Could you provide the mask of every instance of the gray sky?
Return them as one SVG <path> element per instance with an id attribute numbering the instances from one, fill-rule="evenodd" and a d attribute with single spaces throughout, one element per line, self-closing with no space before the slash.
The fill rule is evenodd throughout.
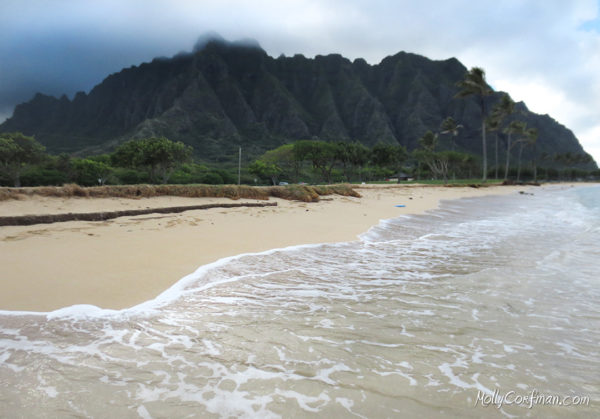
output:
<path id="1" fill-rule="evenodd" d="M 486 70 L 488 81 L 495 89 L 509 92 L 515 100 L 523 100 L 533 112 L 547 114 L 574 131 L 585 149 L 600 163 L 600 0 L 396 0 L 249 0 L 1 0 L 0 5 L 3 27 L 0 43 L 0 121 L 11 115 L 15 105 L 30 99 L 36 91 L 57 96 L 66 93 L 70 98 L 78 90 L 88 91 L 111 73 L 158 56 L 171 56 L 181 51 L 190 51 L 198 37 L 208 31 L 216 31 L 227 39 L 255 38 L 271 56 L 301 54 L 311 57 L 317 54 L 339 53 L 351 59 L 362 57 L 373 64 L 390 55 L 402 50 L 423 55 L 433 59 L 458 58 L 466 67 L 479 66 Z"/>

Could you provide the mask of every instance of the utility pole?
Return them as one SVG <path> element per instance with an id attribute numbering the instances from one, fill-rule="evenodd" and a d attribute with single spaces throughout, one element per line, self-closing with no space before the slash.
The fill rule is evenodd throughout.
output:
<path id="1" fill-rule="evenodd" d="M 242 149 L 243 148 L 239 147 L 239 151 L 238 168 L 238 185 L 242 184 L 241 183 L 241 163 Z"/>

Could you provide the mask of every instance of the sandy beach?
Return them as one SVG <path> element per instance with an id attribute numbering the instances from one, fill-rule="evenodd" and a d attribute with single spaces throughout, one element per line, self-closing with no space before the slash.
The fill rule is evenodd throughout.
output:
<path id="1" fill-rule="evenodd" d="M 405 214 L 416 214 L 436 208 L 442 200 L 498 194 L 517 194 L 524 186 L 498 186 L 485 188 L 422 186 L 365 185 L 357 189 L 363 198 L 327 196 L 317 203 L 305 203 L 271 198 L 269 202 L 277 202 L 277 207 L 196 210 L 175 214 L 154 214 L 132 217 L 124 217 L 102 222 L 86 222 L 80 221 L 13 227 L 0 227 L 0 255 L 1 277 L 0 310 L 37 311 L 45 312 L 77 304 L 91 304 L 103 308 L 122 309 L 150 300 L 199 267 L 224 257 L 302 244 L 351 241 L 381 220 Z M 0 201 L 0 216 L 87 212 L 166 207 L 215 203 L 258 202 L 246 199 L 240 199 L 163 197 L 136 199 L 104 198 L 65 198 L 32 197 L 22 200 Z"/>

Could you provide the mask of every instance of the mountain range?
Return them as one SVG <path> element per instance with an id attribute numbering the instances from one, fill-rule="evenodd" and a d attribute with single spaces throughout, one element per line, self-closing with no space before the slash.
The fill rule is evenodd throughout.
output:
<path id="1" fill-rule="evenodd" d="M 438 132 L 442 121 L 450 115 L 463 126 L 454 142 L 456 149 L 481 155 L 481 109 L 474 97 L 456 98 L 457 84 L 468 70 L 455 57 L 438 62 L 412 53 L 400 52 L 373 66 L 361 58 L 351 61 L 338 54 L 307 58 L 302 55 L 271 57 L 254 41 L 230 42 L 218 37 L 200 40 L 191 53 L 182 53 L 170 58 L 155 58 L 152 62 L 130 67 L 109 76 L 88 93 L 79 92 L 71 99 L 64 95 L 57 98 L 38 93 L 31 100 L 16 107 L 13 116 L 0 125 L 0 132 L 20 131 L 27 135 L 33 135 L 53 153 L 93 154 L 109 151 L 130 138 L 161 136 L 193 145 L 198 158 L 207 162 L 228 160 L 242 146 L 247 156 L 256 156 L 279 145 L 302 139 L 318 139 L 328 141 L 359 141 L 370 147 L 379 142 L 404 145 L 409 151 L 417 147 L 419 138 L 428 130 Z M 539 115 L 529 111 L 524 103 L 519 102 L 512 118 L 522 120 L 539 131 L 537 152 L 549 154 L 561 153 L 584 154 L 584 150 L 572 132 L 547 115 Z M 488 110 L 501 98 L 503 92 L 495 92 L 485 100 Z M 442 148 L 451 148 L 450 136 L 440 136 Z M 595 163 L 588 163 L 587 168 L 596 168 Z M 490 148 L 494 140 L 490 134 Z"/>

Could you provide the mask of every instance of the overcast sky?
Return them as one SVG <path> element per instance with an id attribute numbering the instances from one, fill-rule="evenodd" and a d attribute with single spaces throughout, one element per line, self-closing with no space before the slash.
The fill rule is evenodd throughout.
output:
<path id="1" fill-rule="evenodd" d="M 254 37 L 271 56 L 302 54 L 311 58 L 317 54 L 339 53 L 351 59 L 362 57 L 372 64 L 401 50 L 421 54 L 433 59 L 458 58 L 466 67 L 479 66 L 486 70 L 488 82 L 497 90 L 508 91 L 515 100 L 523 100 L 533 112 L 547 114 L 574 131 L 585 149 L 600 163 L 600 0 L 320 0 L 52 0 L 0 0 L 0 14 L 3 28 L 0 43 L 0 122 L 10 116 L 15 105 L 28 100 L 37 92 L 59 96 L 65 92 L 70 98 L 78 90 L 88 91 L 111 73 L 158 56 L 171 56 L 181 51 L 190 51 L 199 36 L 208 31 L 216 31 L 228 40 Z"/>

